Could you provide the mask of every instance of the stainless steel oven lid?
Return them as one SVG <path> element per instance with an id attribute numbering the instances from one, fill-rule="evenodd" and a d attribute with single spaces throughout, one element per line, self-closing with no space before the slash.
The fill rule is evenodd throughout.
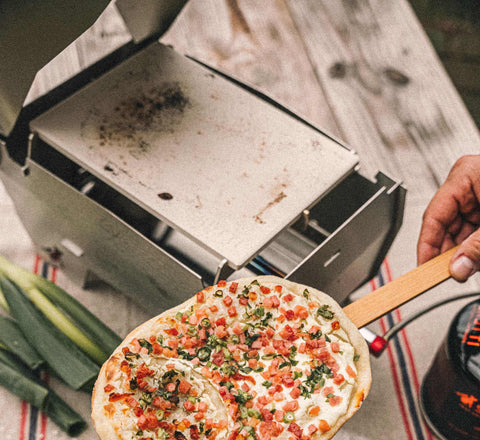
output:
<path id="1" fill-rule="evenodd" d="M 285 228 L 355 169 L 358 163 L 357 155 L 329 138 L 227 80 L 159 43 L 154 43 L 33 121 L 30 128 L 44 141 L 175 229 L 181 231 L 217 256 L 226 259 L 233 269 L 242 267 Z"/>
<path id="2" fill-rule="evenodd" d="M 44 0 L 40 2 L 29 0 L 0 1 L 0 135 L 8 136 L 13 127 L 37 72 L 92 25 L 110 2 L 106 0 L 85 0 L 81 1 L 65 0 Z M 151 36 L 161 36 L 168 28 L 185 4 L 187 0 L 125 0 L 117 0 L 116 5 L 135 43 Z"/>
<path id="3" fill-rule="evenodd" d="M 14 125 L 37 71 L 94 23 L 104 8 L 108 5 L 109 1 L 87 0 L 81 2 L 69 0 L 65 1 L 47 0 L 40 2 L 25 0 L 3 1 L 0 6 L 0 134 L 7 136 Z"/>

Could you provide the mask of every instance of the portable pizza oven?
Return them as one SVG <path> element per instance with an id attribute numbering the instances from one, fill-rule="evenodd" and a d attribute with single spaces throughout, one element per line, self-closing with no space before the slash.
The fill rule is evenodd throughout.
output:
<path id="1" fill-rule="evenodd" d="M 116 4 L 133 40 L 23 108 L 23 101 L 38 70 L 93 23 L 107 3 L 96 0 L 80 2 L 49 0 L 32 6 L 27 2 L 7 2 L 0 7 L 0 130 L 1 136 L 0 175 L 36 248 L 76 279 L 87 280 L 91 273 L 154 309 L 170 307 L 216 280 L 251 273 L 272 273 L 318 287 L 340 301 L 376 273 L 402 222 L 405 190 L 399 182 L 379 172 L 373 182 L 359 173 L 359 158 L 354 151 L 253 88 L 190 57 L 183 56 L 159 41 L 186 1 L 162 0 L 117 0 Z"/>

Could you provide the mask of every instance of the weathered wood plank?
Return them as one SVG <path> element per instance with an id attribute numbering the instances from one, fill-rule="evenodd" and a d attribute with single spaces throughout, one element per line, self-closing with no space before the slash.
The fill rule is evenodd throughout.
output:
<path id="1" fill-rule="evenodd" d="M 438 60 L 427 38 L 406 1 L 388 2 L 373 0 L 351 0 L 340 2 L 317 0 L 287 1 L 317 73 L 318 78 L 340 125 L 343 138 L 359 152 L 365 168 L 369 171 L 380 169 L 404 180 L 412 196 L 429 197 L 438 184 L 443 181 L 455 160 L 463 154 L 480 152 L 480 139 L 474 124 Z"/>
<path id="2" fill-rule="evenodd" d="M 334 134 L 338 134 L 338 130 L 322 90 L 319 86 L 301 40 L 283 0 L 260 2 L 253 0 L 204 0 L 189 2 L 172 27 L 162 39 L 164 43 L 172 44 L 180 53 L 185 53 L 237 77 L 243 81 L 251 84 L 317 125 Z"/>

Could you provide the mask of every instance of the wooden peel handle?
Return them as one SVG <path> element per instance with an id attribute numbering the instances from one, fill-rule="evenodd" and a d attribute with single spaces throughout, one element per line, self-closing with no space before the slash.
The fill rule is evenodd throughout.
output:
<path id="1" fill-rule="evenodd" d="M 450 260 L 459 247 L 455 247 L 412 270 L 389 283 L 379 288 L 345 307 L 344 311 L 358 329 L 372 322 L 408 301 L 446 280 L 451 276 L 449 269 L 449 264 Z"/>

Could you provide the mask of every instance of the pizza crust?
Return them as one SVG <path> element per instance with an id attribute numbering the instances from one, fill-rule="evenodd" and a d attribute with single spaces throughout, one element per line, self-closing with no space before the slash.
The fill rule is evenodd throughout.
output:
<path id="1" fill-rule="evenodd" d="M 358 330 L 349 319 L 335 300 L 317 289 L 273 276 L 258 276 L 236 280 L 239 286 L 249 285 L 252 281 L 257 280 L 261 285 L 268 284 L 280 285 L 294 294 L 302 296 L 304 289 L 308 289 L 310 296 L 322 304 L 328 305 L 335 314 L 335 319 L 339 321 L 341 328 L 347 333 L 349 340 L 359 358 L 355 363 L 357 374 L 351 396 L 346 413 L 341 416 L 328 432 L 323 433 L 317 432 L 312 436 L 312 440 L 326 440 L 332 438 L 345 422 L 357 411 L 368 394 L 371 382 L 371 375 L 368 346 Z M 92 398 L 92 420 L 95 428 L 101 440 L 126 440 L 115 431 L 110 415 L 112 409 L 109 405 L 108 394 L 104 390 L 105 386 L 115 381 L 120 375 L 120 363 L 123 356 L 122 347 L 135 338 L 146 338 L 153 333 L 154 334 L 169 326 L 177 313 L 185 310 L 196 304 L 196 296 L 193 297 L 181 304 L 147 321 L 131 331 L 102 367 L 94 388 Z M 215 286 L 209 286 L 202 291 L 207 294 L 213 292 Z"/>

